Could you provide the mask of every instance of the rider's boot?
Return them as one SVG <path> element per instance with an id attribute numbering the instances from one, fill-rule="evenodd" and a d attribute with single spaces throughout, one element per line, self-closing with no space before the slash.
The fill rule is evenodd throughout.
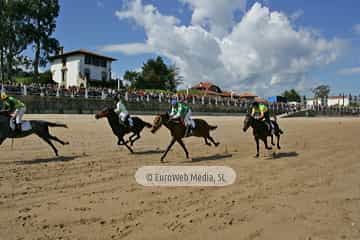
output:
<path id="1" fill-rule="evenodd" d="M 191 126 L 189 125 L 190 126 L 186 126 L 185 134 L 184 137 L 186 137 L 190 136 L 191 132 Z"/>
<path id="2" fill-rule="evenodd" d="M 268 132 L 271 134 L 273 134 L 273 130 L 271 126 L 272 125 L 267 122 L 265 122 L 268 129 Z"/>

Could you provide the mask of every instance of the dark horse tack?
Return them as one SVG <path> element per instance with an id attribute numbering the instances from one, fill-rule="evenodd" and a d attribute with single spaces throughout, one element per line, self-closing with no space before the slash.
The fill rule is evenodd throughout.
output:
<path id="1" fill-rule="evenodd" d="M 172 135 L 172 139 L 165 152 L 161 158 L 161 162 L 162 162 L 173 145 L 176 141 L 180 144 L 184 151 L 188 160 L 189 155 L 184 143 L 182 140 L 185 134 L 186 128 L 185 126 L 173 120 L 171 120 L 169 114 L 165 113 L 166 114 L 157 115 L 154 120 L 153 128 L 150 132 L 154 133 L 163 125 L 169 129 Z M 219 146 L 219 142 L 215 142 L 213 138 L 209 135 L 211 130 L 215 130 L 218 126 L 211 126 L 205 121 L 201 119 L 194 119 L 195 123 L 195 128 L 192 135 L 198 137 L 203 137 L 206 145 L 211 146 L 211 143 L 208 142 L 209 139 L 215 146 Z"/>
<path id="2" fill-rule="evenodd" d="M 118 115 L 114 112 L 114 108 L 108 107 L 99 112 L 95 115 L 95 118 L 98 119 L 106 117 L 113 132 L 118 138 L 118 140 L 117 144 L 120 145 L 125 145 L 130 152 L 133 153 L 133 151 L 131 148 L 136 140 L 140 139 L 140 134 L 144 127 L 150 128 L 153 126 L 149 123 L 148 123 L 137 117 L 131 117 L 133 121 L 133 127 L 127 127 L 121 124 L 120 124 Z M 129 133 L 134 133 L 129 137 L 128 141 L 124 141 L 124 136 Z M 130 146 L 127 143 L 130 142 Z"/>
<path id="3" fill-rule="evenodd" d="M 62 127 L 67 128 L 66 124 L 61 124 L 44 121 L 37 121 L 33 120 L 29 121 L 23 121 L 31 126 L 28 130 L 24 130 L 20 133 L 15 133 L 10 127 L 10 122 L 11 116 L 9 112 L 5 111 L 0 112 L 0 146 L 6 138 L 23 138 L 28 136 L 34 134 L 42 139 L 51 146 L 56 156 L 58 156 L 58 151 L 51 141 L 52 140 L 58 142 L 63 145 L 69 144 L 68 142 L 64 142 L 56 137 L 51 135 L 49 132 L 49 127 Z"/>

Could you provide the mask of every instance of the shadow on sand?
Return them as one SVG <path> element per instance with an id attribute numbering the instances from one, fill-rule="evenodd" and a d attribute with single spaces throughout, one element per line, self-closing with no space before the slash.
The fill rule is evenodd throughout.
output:
<path id="1" fill-rule="evenodd" d="M 38 159 L 28 160 L 16 161 L 16 164 L 23 165 L 39 164 L 43 163 L 58 162 L 65 162 L 72 161 L 80 157 L 81 156 L 60 156 L 56 157 L 48 158 Z"/>
<path id="2" fill-rule="evenodd" d="M 160 154 L 165 152 L 165 150 L 142 150 L 144 151 L 139 151 L 132 153 L 135 155 L 139 155 L 154 154 Z"/>
<path id="3" fill-rule="evenodd" d="M 207 161 L 211 161 L 222 160 L 227 158 L 231 158 L 232 156 L 232 154 L 216 154 L 214 155 L 206 156 L 202 157 L 198 157 L 192 158 L 192 161 L 190 162 L 196 162 Z"/>
<path id="4" fill-rule="evenodd" d="M 273 155 L 270 155 L 272 156 L 268 158 L 269 160 L 274 159 L 286 158 L 290 158 L 299 156 L 299 154 L 298 153 L 293 151 L 294 152 L 280 152 Z"/>

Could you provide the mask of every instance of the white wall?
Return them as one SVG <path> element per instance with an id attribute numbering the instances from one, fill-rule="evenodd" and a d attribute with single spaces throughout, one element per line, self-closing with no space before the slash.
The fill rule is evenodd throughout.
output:
<path id="1" fill-rule="evenodd" d="M 341 106 L 349 106 L 349 99 L 350 98 L 346 97 L 344 98 L 344 102 L 342 98 L 337 98 L 331 99 L 333 98 L 328 98 L 328 106 L 338 105 Z"/>
<path id="2" fill-rule="evenodd" d="M 52 60 L 50 69 L 52 73 L 52 76 L 53 80 L 59 84 L 61 84 L 61 72 L 62 66 L 61 59 L 57 59 L 53 61 Z"/>
<path id="3" fill-rule="evenodd" d="M 79 85 L 80 60 L 81 56 L 79 55 L 73 55 L 75 56 L 71 56 L 67 57 L 66 61 L 67 73 L 67 86 L 65 87 L 75 86 L 79 86 L 80 84 Z"/>
<path id="4" fill-rule="evenodd" d="M 327 100 L 327 106 L 332 106 L 336 105 L 343 106 L 343 99 L 341 98 L 333 98 L 329 97 Z M 321 104 L 321 99 L 307 99 L 307 106 L 310 107 L 317 104 Z M 349 106 L 349 99 L 350 98 L 346 97 L 344 99 L 344 106 Z"/>

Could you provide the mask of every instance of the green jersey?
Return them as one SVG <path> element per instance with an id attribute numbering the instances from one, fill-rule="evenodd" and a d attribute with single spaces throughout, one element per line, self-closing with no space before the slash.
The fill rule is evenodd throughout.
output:
<path id="1" fill-rule="evenodd" d="M 253 107 L 252 110 L 252 115 L 254 115 L 256 113 L 261 113 L 259 114 L 267 112 L 268 110 L 267 106 L 263 104 L 259 104 L 259 106 L 257 107 Z"/>
<path id="2" fill-rule="evenodd" d="M 12 112 L 13 112 L 17 109 L 19 109 L 25 107 L 25 104 L 19 100 L 15 98 L 10 96 L 9 98 L 8 96 L 8 98 L 4 100 L 4 104 L 5 110 Z"/>
<path id="3" fill-rule="evenodd" d="M 189 111 L 189 107 L 184 103 L 179 102 L 174 106 L 176 107 L 172 107 L 171 111 L 170 116 L 175 116 L 179 117 L 181 116 L 185 116 L 188 111 Z"/>

